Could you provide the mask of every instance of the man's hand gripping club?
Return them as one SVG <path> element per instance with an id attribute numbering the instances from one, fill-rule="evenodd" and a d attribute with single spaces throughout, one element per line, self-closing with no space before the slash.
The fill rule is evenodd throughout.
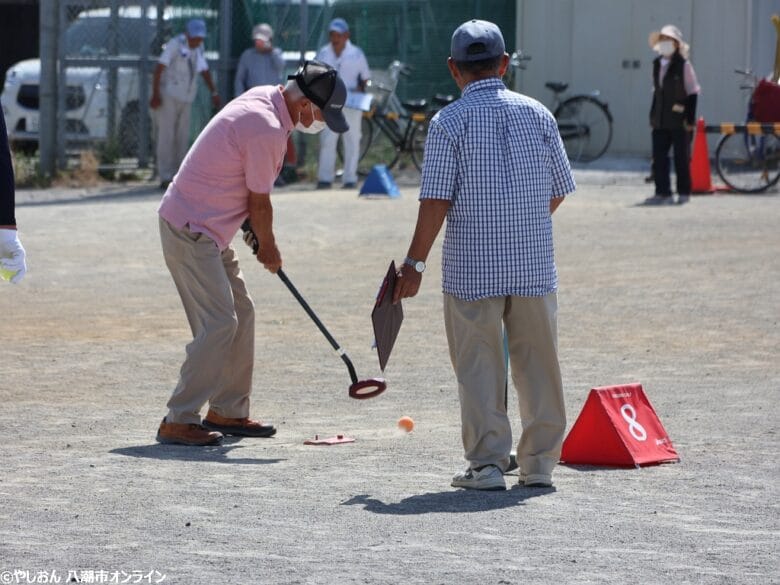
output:
<path id="1" fill-rule="evenodd" d="M 244 233 L 243 239 L 252 249 L 258 260 L 269 272 L 276 273 L 282 266 L 282 260 L 281 255 L 276 245 L 273 230 L 273 211 L 269 195 L 250 192 L 249 205 L 249 216 L 241 226 Z"/>
<path id="2" fill-rule="evenodd" d="M 276 273 L 282 265 L 280 256 L 278 250 L 274 244 L 273 246 L 275 253 L 275 259 L 273 254 L 265 254 L 266 248 L 261 249 L 259 242 L 254 232 L 251 227 L 249 219 L 246 219 L 242 225 L 243 237 L 244 242 L 250 247 L 257 258 L 264 266 L 268 270 L 273 273 Z"/>

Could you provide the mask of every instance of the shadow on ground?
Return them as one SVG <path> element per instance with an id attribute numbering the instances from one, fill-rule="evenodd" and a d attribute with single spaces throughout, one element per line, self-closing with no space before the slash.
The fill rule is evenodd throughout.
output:
<path id="1" fill-rule="evenodd" d="M 242 447 L 241 445 L 225 445 L 201 447 L 195 447 L 175 445 L 152 444 L 112 449 L 110 453 L 129 457 L 155 459 L 164 461 L 171 460 L 221 463 L 239 465 L 265 465 L 278 463 L 285 460 L 276 458 L 268 459 L 247 458 L 239 457 L 230 457 L 231 452 Z"/>
<path id="2" fill-rule="evenodd" d="M 123 202 L 146 199 L 162 199 L 163 192 L 156 186 L 143 185 L 107 191 L 99 191 L 92 193 L 67 189 L 60 193 L 55 189 L 47 190 L 43 196 L 39 196 L 38 192 L 25 193 L 23 190 L 17 193 L 16 207 L 33 207 L 72 204 L 83 204 L 101 202 Z"/>
<path id="3" fill-rule="evenodd" d="M 528 499 L 554 493 L 556 488 L 527 488 L 520 486 L 515 486 L 505 491 L 467 491 L 459 490 L 422 494 L 408 497 L 396 503 L 385 503 L 368 495 L 356 495 L 340 505 L 362 505 L 366 511 L 378 514 L 401 515 L 416 515 L 430 513 L 455 513 L 459 514 L 490 511 L 522 505 Z"/>

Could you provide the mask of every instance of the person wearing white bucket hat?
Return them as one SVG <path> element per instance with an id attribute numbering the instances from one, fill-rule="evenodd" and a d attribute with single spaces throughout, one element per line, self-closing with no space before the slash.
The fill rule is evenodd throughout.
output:
<path id="1" fill-rule="evenodd" d="M 673 25 L 665 25 L 661 30 L 651 32 L 649 36 L 649 44 L 652 49 L 662 55 L 663 46 L 655 47 L 661 42 L 667 42 L 671 41 L 673 45 L 676 43 L 676 47 L 684 59 L 688 59 L 690 47 L 683 39 L 683 36 L 679 28 Z M 671 56 L 675 50 L 669 49 L 666 56 Z"/>
<path id="2" fill-rule="evenodd" d="M 661 205 L 673 203 L 670 178 L 669 151 L 673 147 L 678 203 L 682 204 L 688 202 L 691 190 L 689 159 L 690 140 L 695 122 L 697 99 L 700 89 L 693 67 L 688 59 L 689 46 L 684 40 L 681 32 L 675 25 L 666 25 L 661 30 L 650 33 L 648 41 L 651 48 L 660 55 L 653 61 L 653 98 L 650 114 L 650 123 L 652 130 L 653 160 L 653 176 L 655 184 L 655 194 L 644 202 L 649 205 Z"/>

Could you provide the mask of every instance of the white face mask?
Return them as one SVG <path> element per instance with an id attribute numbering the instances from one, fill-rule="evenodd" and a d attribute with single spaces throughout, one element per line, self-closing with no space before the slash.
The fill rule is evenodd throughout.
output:
<path id="1" fill-rule="evenodd" d="M 654 48 L 658 53 L 665 57 L 669 57 L 673 55 L 676 49 L 673 41 L 667 40 L 657 42 Z"/>
<path id="2" fill-rule="evenodd" d="M 306 127 L 301 123 L 299 115 L 299 121 L 295 124 L 295 129 L 304 133 L 315 134 L 319 133 L 326 127 L 326 123 L 324 121 L 316 120 L 314 111 L 313 106 L 310 101 L 310 106 L 313 120 L 310 126 Z"/>

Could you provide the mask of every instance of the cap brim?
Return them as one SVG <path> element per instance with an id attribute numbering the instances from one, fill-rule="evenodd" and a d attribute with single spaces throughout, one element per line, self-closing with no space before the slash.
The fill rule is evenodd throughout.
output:
<path id="1" fill-rule="evenodd" d="M 323 117 L 329 129 L 334 132 L 341 133 L 347 132 L 349 130 L 349 126 L 343 113 L 341 110 L 334 110 L 326 108 L 323 112 Z"/>
<path id="2" fill-rule="evenodd" d="M 343 108 L 346 102 L 348 93 L 345 85 L 342 79 L 336 74 L 335 81 L 331 96 L 328 101 L 322 109 L 323 117 L 328 127 L 333 131 L 338 133 L 342 133 L 349 130 L 349 126 L 343 113 Z"/>
<path id="3" fill-rule="evenodd" d="M 267 43 L 268 42 L 271 40 L 271 37 L 264 35 L 258 34 L 253 37 L 255 41 L 256 40 L 260 40 Z"/>

